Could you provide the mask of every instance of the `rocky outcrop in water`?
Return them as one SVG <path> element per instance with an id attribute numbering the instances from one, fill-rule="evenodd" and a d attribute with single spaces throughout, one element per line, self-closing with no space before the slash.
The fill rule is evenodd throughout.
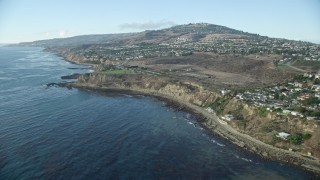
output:
<path id="1" fill-rule="evenodd" d="M 82 75 L 78 73 L 76 73 L 74 74 L 63 76 L 61 76 L 61 79 L 76 79 Z"/>

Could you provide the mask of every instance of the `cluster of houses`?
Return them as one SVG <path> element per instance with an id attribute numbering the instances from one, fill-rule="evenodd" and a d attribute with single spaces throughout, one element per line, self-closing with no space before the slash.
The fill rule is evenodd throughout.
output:
<path id="1" fill-rule="evenodd" d="M 293 41 L 281 39 L 264 37 L 262 36 L 254 36 L 250 38 L 242 38 L 234 36 L 226 36 L 221 38 L 207 38 L 200 41 L 196 42 L 189 40 L 183 39 L 183 41 L 180 39 L 174 43 L 176 48 L 183 48 L 192 51 L 209 52 L 213 52 L 221 54 L 237 54 L 246 55 L 259 53 L 268 54 L 278 54 L 283 56 L 283 59 L 277 60 L 281 63 L 286 63 L 293 60 L 318 61 L 320 61 L 320 45 L 299 41 Z"/>
<path id="2" fill-rule="evenodd" d="M 298 118 L 304 118 L 308 120 L 316 120 L 320 119 L 320 85 L 318 85 L 317 82 L 320 84 L 320 73 L 306 73 L 292 81 L 287 83 L 283 85 L 277 85 L 272 87 L 260 89 L 248 90 L 241 92 L 232 95 L 232 97 L 240 100 L 257 107 L 261 107 L 265 109 L 270 112 L 274 112 L 279 115 L 289 115 L 294 116 Z M 223 120 L 228 121 L 237 120 L 230 114 L 228 114 L 220 117 Z M 231 90 L 223 89 L 219 92 L 224 96 L 231 96 Z M 215 111 L 209 107 L 207 111 L 211 113 Z"/>
<path id="3" fill-rule="evenodd" d="M 320 105 L 320 85 L 314 84 L 319 80 L 320 74 L 316 73 L 305 73 L 302 78 L 295 80 L 284 85 L 279 85 L 272 87 L 260 89 L 250 90 L 236 94 L 235 98 L 245 101 L 249 103 L 258 107 L 266 107 L 267 110 L 271 112 L 274 111 L 279 115 L 290 115 L 308 119 L 308 120 L 315 119 L 319 119 Z M 300 113 L 297 109 L 304 109 L 305 111 Z M 225 89 L 221 91 L 226 92 Z M 312 99 L 314 101 L 307 101 Z M 307 114 L 303 112 L 310 112 Z"/>
<path id="4" fill-rule="evenodd" d="M 259 53 L 266 54 L 277 54 L 282 55 L 283 59 L 277 61 L 281 63 L 285 63 L 294 60 L 316 61 L 320 61 L 320 46 L 315 44 L 299 41 L 293 41 L 282 39 L 264 37 L 264 36 L 225 36 L 210 38 L 205 38 L 195 41 L 192 39 L 182 36 L 171 42 L 164 42 L 157 44 L 128 45 L 120 46 L 109 44 L 101 44 L 81 49 L 78 51 L 91 61 L 95 61 L 103 64 L 106 61 L 117 61 L 132 60 L 144 58 L 176 56 L 185 56 L 190 55 L 194 52 L 212 52 L 221 54 L 244 55 L 255 54 Z"/>
<path id="5" fill-rule="evenodd" d="M 117 61 L 121 62 L 122 61 L 135 60 L 144 58 L 163 57 L 180 56 L 184 56 L 192 54 L 192 51 L 181 47 L 176 45 L 166 44 L 162 44 L 154 45 L 150 44 L 150 45 L 139 46 L 135 45 L 129 46 L 104 46 L 100 45 L 99 47 L 93 47 L 86 49 L 81 52 L 87 59 L 92 61 L 96 61 L 100 63 L 104 63 L 106 61 Z"/>

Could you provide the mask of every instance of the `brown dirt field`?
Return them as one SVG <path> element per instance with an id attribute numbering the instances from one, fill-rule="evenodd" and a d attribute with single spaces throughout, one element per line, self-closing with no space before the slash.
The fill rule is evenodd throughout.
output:
<path id="1" fill-rule="evenodd" d="M 146 67 L 158 72 L 164 72 L 169 75 L 178 78 L 188 80 L 192 80 L 219 87 L 240 88 L 246 88 L 248 87 L 253 88 L 266 86 L 270 86 L 274 84 L 284 82 L 292 77 L 297 73 L 291 69 L 282 68 L 278 68 L 273 65 L 273 60 L 282 58 L 280 56 L 274 55 L 256 55 L 244 56 L 222 55 L 210 53 L 196 53 L 190 56 L 176 57 L 162 57 L 132 61 L 126 65 L 136 65 L 142 67 Z"/>

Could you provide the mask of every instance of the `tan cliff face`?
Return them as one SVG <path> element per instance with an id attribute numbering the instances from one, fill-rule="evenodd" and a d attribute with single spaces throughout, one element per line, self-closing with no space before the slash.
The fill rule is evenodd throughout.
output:
<path id="1" fill-rule="evenodd" d="M 84 75 L 79 77 L 78 83 L 82 83 L 106 87 L 117 88 L 122 88 L 142 91 L 155 92 L 194 104 L 198 106 L 205 107 L 217 98 L 221 96 L 219 93 L 211 91 L 204 89 L 200 86 L 187 82 L 183 83 L 174 81 L 164 77 L 160 77 L 149 75 L 127 74 L 129 75 L 107 75 L 96 73 L 97 74 Z"/>
<path id="2" fill-rule="evenodd" d="M 53 49 L 51 48 L 46 50 L 53 52 L 67 60 L 75 63 L 83 63 L 87 61 L 89 60 L 85 57 L 85 56 L 75 52 L 68 48 L 55 48 Z"/>

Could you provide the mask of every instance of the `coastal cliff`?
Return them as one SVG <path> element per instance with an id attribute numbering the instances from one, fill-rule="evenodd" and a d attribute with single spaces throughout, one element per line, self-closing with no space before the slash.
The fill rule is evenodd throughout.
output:
<path id="1" fill-rule="evenodd" d="M 206 107 L 210 103 L 214 101 L 221 96 L 218 92 L 210 91 L 194 83 L 190 82 L 182 82 L 178 81 L 168 78 L 164 77 L 160 77 L 149 75 L 130 74 L 118 75 L 107 75 L 96 73 L 92 73 L 94 74 L 85 75 L 78 77 L 77 85 L 84 85 L 103 87 L 109 87 L 123 89 L 129 89 L 135 91 L 142 91 L 156 93 L 166 95 L 182 101 L 188 102 L 201 107 Z"/>
<path id="2" fill-rule="evenodd" d="M 315 121 L 304 122 L 297 118 L 289 116 L 279 116 L 274 112 L 266 111 L 260 108 L 246 103 L 231 96 L 224 96 L 217 90 L 205 88 L 195 82 L 187 81 L 182 82 L 169 77 L 143 74 L 127 74 L 113 75 L 101 73 L 92 73 L 79 76 L 77 82 L 67 84 L 67 86 L 82 88 L 109 90 L 126 90 L 164 98 L 170 101 L 177 102 L 182 109 L 189 109 L 203 117 L 199 122 L 210 131 L 218 134 L 222 136 L 243 148 L 261 155 L 262 157 L 289 163 L 300 166 L 312 171 L 320 173 L 319 151 L 319 144 L 316 139 L 319 133 L 319 127 Z M 276 132 L 280 130 L 293 133 L 308 133 L 312 134 L 311 138 L 304 141 L 303 145 L 292 145 L 287 141 L 276 138 Z M 224 121 L 219 118 L 230 114 L 234 115 L 235 119 L 231 121 Z M 215 112 L 208 111 L 208 108 L 212 108 Z"/>
<path id="3" fill-rule="evenodd" d="M 45 50 L 49 52 L 55 53 L 57 55 L 62 57 L 66 60 L 70 62 L 75 63 L 81 64 L 87 62 L 88 60 L 83 54 L 79 53 L 78 53 L 70 48 L 46 48 Z"/>
<path id="4" fill-rule="evenodd" d="M 119 61 L 111 60 L 106 58 L 95 56 L 86 55 L 86 54 L 81 51 L 78 51 L 77 48 L 65 47 L 47 47 L 45 50 L 49 52 L 55 53 L 58 56 L 62 57 L 66 60 L 72 63 L 89 65 L 92 66 L 99 64 L 113 64 L 111 65 L 119 64 Z"/>

